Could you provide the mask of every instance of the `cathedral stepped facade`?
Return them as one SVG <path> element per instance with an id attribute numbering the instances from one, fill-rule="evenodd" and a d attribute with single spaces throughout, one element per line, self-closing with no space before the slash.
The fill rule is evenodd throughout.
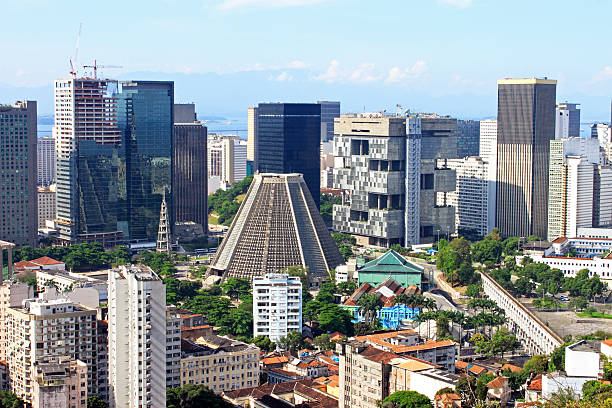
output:
<path id="1" fill-rule="evenodd" d="M 253 181 L 216 255 L 211 267 L 211 272 L 226 278 L 232 277 L 250 279 L 270 273 L 277 273 L 290 266 L 300 266 L 308 268 L 308 275 L 311 286 L 316 286 L 328 277 L 329 271 L 344 262 L 319 212 L 301 174 L 283 174 L 264 173 L 254 175 Z"/>

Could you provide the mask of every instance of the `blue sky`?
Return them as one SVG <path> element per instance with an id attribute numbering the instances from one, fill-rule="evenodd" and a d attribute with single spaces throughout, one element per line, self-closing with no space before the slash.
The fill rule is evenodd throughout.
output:
<path id="1" fill-rule="evenodd" d="M 243 112 L 248 105 L 265 100 L 299 100 L 322 99 L 342 100 L 344 110 L 394 109 L 396 102 L 420 110 L 434 110 L 469 117 L 484 117 L 496 114 L 496 80 L 502 77 L 546 76 L 559 80 L 557 99 L 583 102 L 583 118 L 608 120 L 612 90 L 612 56 L 610 52 L 612 1 L 602 0 L 565 1 L 437 0 L 362 1 L 336 0 L 181 0 L 121 1 L 1 0 L 0 51 L 0 83 L 18 88 L 6 93 L 11 97 L 26 87 L 48 89 L 52 79 L 68 75 L 79 23 L 83 23 L 78 64 L 91 63 L 95 58 L 102 64 L 120 65 L 124 68 L 104 70 L 105 76 L 177 79 L 177 99 L 195 101 L 209 114 Z"/>

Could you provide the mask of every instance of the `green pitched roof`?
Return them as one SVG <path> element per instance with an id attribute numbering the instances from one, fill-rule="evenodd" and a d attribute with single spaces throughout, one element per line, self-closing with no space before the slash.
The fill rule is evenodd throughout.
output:
<path id="1" fill-rule="evenodd" d="M 391 249 L 378 258 L 365 264 L 359 271 L 368 272 L 392 272 L 415 273 L 422 273 L 425 269 L 411 262 L 410 262 L 398 253 Z"/>

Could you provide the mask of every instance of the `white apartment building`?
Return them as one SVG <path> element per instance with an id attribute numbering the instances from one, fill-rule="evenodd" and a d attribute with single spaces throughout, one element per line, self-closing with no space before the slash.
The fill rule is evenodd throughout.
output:
<path id="1" fill-rule="evenodd" d="M 38 185 L 47 186 L 55 182 L 55 165 L 56 161 L 55 146 L 55 139 L 52 137 L 37 138 L 37 171 L 38 175 L 37 180 Z"/>
<path id="2" fill-rule="evenodd" d="M 167 334 L 166 309 L 166 290 L 163 281 L 149 268 L 142 265 L 130 265 L 115 269 L 109 270 L 108 285 L 108 333 L 109 345 L 108 350 L 109 372 L 109 407 L 114 408 L 152 408 L 165 406 L 166 398 L 166 356 Z"/>
<path id="3" fill-rule="evenodd" d="M 229 187 L 234 183 L 243 180 L 246 176 L 247 147 L 247 143 L 236 136 L 210 135 L 208 141 L 208 178 L 219 177 L 220 186 L 223 190 Z"/>
<path id="4" fill-rule="evenodd" d="M 254 337 L 261 335 L 269 337 L 271 341 L 276 342 L 282 337 L 286 337 L 288 333 L 302 330 L 302 285 L 299 277 L 291 277 L 286 274 L 266 274 L 264 277 L 253 277 L 253 313 Z"/>
<path id="5" fill-rule="evenodd" d="M 480 236 L 485 236 L 493 229 L 495 220 L 495 183 L 491 179 L 489 172 L 490 168 L 489 164 L 479 157 L 473 156 L 459 159 L 439 159 L 444 162 L 447 167 L 456 171 L 457 184 L 457 190 L 446 195 L 451 205 L 457 208 L 455 225 L 460 235 L 469 231 Z"/>
<path id="6" fill-rule="evenodd" d="M 38 208 L 38 228 L 41 229 L 46 227 L 46 220 L 54 220 L 56 217 L 56 196 L 55 185 L 51 185 L 48 187 L 39 187 L 37 192 Z"/>
<path id="7" fill-rule="evenodd" d="M 35 363 L 33 372 L 34 376 L 32 383 L 33 387 L 32 392 L 32 408 L 64 407 L 69 408 L 87 408 L 87 365 L 79 360 L 60 359 L 58 362 L 41 364 Z"/>
<path id="8" fill-rule="evenodd" d="M 181 316 L 177 308 L 173 306 L 167 306 L 166 309 L 166 365 L 166 387 L 171 388 L 180 386 L 180 371 L 181 349 L 181 325 L 182 321 Z"/>
<path id="9" fill-rule="evenodd" d="M 22 306 L 15 306 L 7 308 L 5 313 L 7 341 L 6 359 L 10 374 L 10 389 L 26 402 L 32 402 L 33 388 L 36 375 L 34 368 L 36 364 L 54 363 L 66 358 L 72 361 L 80 360 L 87 365 L 86 383 L 89 394 L 97 394 L 97 340 L 96 333 L 97 329 L 96 310 L 75 304 L 69 299 L 47 299 L 43 297 L 24 300 Z"/>
<path id="10" fill-rule="evenodd" d="M 34 296 L 33 287 L 27 284 L 14 281 L 4 281 L 0 286 L 0 361 L 6 361 L 7 336 L 6 315 L 8 307 L 19 307 L 25 299 L 29 299 Z M 0 268 L 2 267 L 1 258 L 0 259 Z"/>
<path id="11" fill-rule="evenodd" d="M 255 161 L 256 155 L 256 145 L 258 129 L 258 106 L 248 107 L 247 124 L 247 159 L 251 161 Z"/>
<path id="12" fill-rule="evenodd" d="M 598 140 L 573 137 L 564 139 L 550 141 L 548 224 L 548 240 L 553 240 L 559 237 L 572 237 L 576 236 L 578 228 L 608 225 L 612 222 L 612 215 L 608 198 L 612 195 L 612 170 L 608 167 L 600 166 L 600 155 Z"/>

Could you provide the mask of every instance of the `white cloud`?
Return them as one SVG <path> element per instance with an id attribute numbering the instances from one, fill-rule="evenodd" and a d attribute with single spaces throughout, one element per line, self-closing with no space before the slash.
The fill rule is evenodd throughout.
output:
<path id="1" fill-rule="evenodd" d="M 309 6 L 329 0 L 224 0 L 216 7 L 221 10 L 233 10 L 243 8 L 278 8 L 302 6 Z"/>
<path id="2" fill-rule="evenodd" d="M 340 63 L 336 60 L 331 60 L 330 64 L 325 72 L 319 75 L 314 78 L 315 80 L 324 81 L 330 83 L 335 82 L 343 78 L 340 71 Z"/>
<path id="3" fill-rule="evenodd" d="M 353 82 L 364 83 L 371 82 L 375 82 L 381 80 L 383 76 L 382 74 L 376 72 L 376 67 L 374 63 L 362 63 L 350 73 L 348 79 Z"/>
<path id="4" fill-rule="evenodd" d="M 465 8 L 471 6 L 472 4 L 472 0 L 438 0 L 438 4 L 439 3 L 452 6 L 461 8 Z"/>
<path id="5" fill-rule="evenodd" d="M 308 67 L 309 65 L 307 64 L 303 61 L 298 60 L 294 60 L 287 64 L 286 68 L 293 69 L 303 69 Z"/>
<path id="6" fill-rule="evenodd" d="M 599 72 L 594 76 L 591 82 L 592 83 L 593 83 L 610 80 L 612 79 L 612 66 L 606 66 Z"/>
<path id="7" fill-rule="evenodd" d="M 395 83 L 417 78 L 423 75 L 427 70 L 427 66 L 426 62 L 422 60 L 418 60 L 414 65 L 408 68 L 403 69 L 397 66 L 391 68 L 388 73 L 385 82 L 390 83 Z"/>
<path id="8" fill-rule="evenodd" d="M 283 82 L 293 81 L 293 76 L 284 71 L 277 75 L 278 76 L 271 75 L 268 79 L 272 81 Z"/>

